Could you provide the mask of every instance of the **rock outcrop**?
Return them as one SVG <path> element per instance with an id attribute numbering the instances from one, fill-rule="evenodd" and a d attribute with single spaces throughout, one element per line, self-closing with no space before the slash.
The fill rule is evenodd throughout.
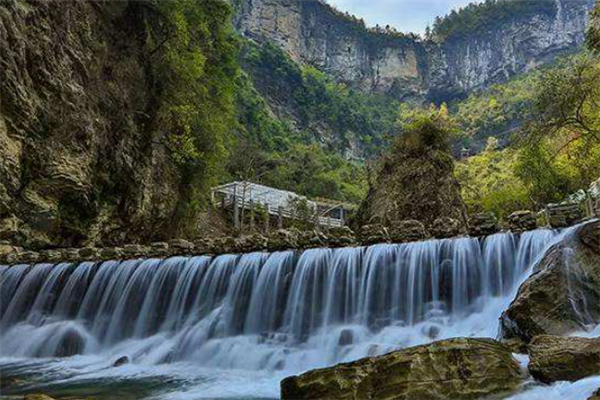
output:
<path id="1" fill-rule="evenodd" d="M 442 217 L 449 217 L 459 222 L 462 227 L 466 227 L 466 207 L 460 194 L 460 186 L 453 173 L 454 169 L 453 160 L 449 153 L 441 149 L 425 148 L 417 153 L 405 149 L 397 145 L 383 160 L 375 182 L 370 187 L 366 198 L 361 205 L 356 218 L 356 223 L 364 225 L 378 223 L 390 228 L 406 220 L 418 220 L 428 229 L 433 225 L 434 221 Z"/>
<path id="2" fill-rule="evenodd" d="M 59 8 L 54 2 L 18 0 L 0 3 L 0 80 L 2 84 L 2 102 L 0 110 L 0 227 L 13 242 L 32 248 L 48 246 L 79 246 L 85 243 L 107 244 L 167 234 L 179 197 L 179 175 L 161 140 L 161 134 L 153 130 L 157 98 L 156 87 L 147 64 L 150 60 L 144 45 L 148 27 L 142 1 L 100 2 L 82 1 L 62 3 Z"/>
<path id="3" fill-rule="evenodd" d="M 547 383 L 562 381 L 576 381 L 591 376 L 600 374 L 600 338 L 562 337 L 541 335 L 534 338 L 528 347 L 530 356 L 529 371 L 535 379 Z"/>
<path id="4" fill-rule="evenodd" d="M 560 242 L 551 248 L 534 268 L 534 274 L 520 287 L 515 299 L 503 314 L 501 320 L 501 334 L 506 339 L 517 338 L 528 344 L 535 336 L 547 334 L 559 336 L 586 329 L 589 325 L 600 322 L 600 221 L 594 221 L 581 226 L 569 234 Z"/>
<path id="5" fill-rule="evenodd" d="M 302 375 L 289 377 L 281 381 L 281 396 L 283 400 L 322 399 L 394 399 L 445 400 L 458 399 L 465 400 L 482 398 L 486 396 L 511 392 L 521 383 L 519 365 L 513 358 L 509 349 L 503 345 L 491 339 L 473 339 L 459 338 L 440 341 L 426 345 L 409 348 L 377 357 L 369 357 L 354 362 L 342 364 L 327 368 L 310 371 Z"/>
<path id="6" fill-rule="evenodd" d="M 588 23 L 588 13 L 594 4 L 594 0 L 562 0 L 533 2 L 539 6 L 528 13 L 516 13 L 508 16 L 499 14 L 494 22 L 474 31 L 464 32 L 437 40 L 423 40 L 415 36 L 391 32 L 367 30 L 362 22 L 334 10 L 323 2 L 316 0 L 243 0 L 239 6 L 236 25 L 241 33 L 257 41 L 273 41 L 287 51 L 296 61 L 316 66 L 343 81 L 367 91 L 387 92 L 397 97 L 427 97 L 438 100 L 461 95 L 505 80 L 514 75 L 531 69 L 563 52 L 568 52 L 583 44 Z"/>

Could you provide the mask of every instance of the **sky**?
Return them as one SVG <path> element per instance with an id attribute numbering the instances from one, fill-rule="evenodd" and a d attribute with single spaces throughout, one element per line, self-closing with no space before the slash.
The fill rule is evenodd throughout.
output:
<path id="1" fill-rule="evenodd" d="M 399 31 L 407 33 L 411 32 L 419 34 L 423 33 L 426 27 L 433 24 L 435 16 L 443 16 L 450 12 L 452 9 L 461 7 L 476 1 L 472 0 L 326 0 L 331 4 L 341 11 L 346 11 L 360 18 L 364 19 L 368 26 L 373 26 L 378 25 L 383 26 L 390 25 L 394 27 Z"/>

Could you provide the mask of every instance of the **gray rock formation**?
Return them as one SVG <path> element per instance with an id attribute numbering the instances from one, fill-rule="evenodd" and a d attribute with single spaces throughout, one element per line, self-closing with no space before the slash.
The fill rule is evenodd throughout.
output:
<path id="1" fill-rule="evenodd" d="M 0 80 L 2 84 L 2 104 L 0 110 L 0 229 L 15 242 L 33 248 L 49 245 L 72 246 L 84 243 L 111 243 L 148 237 L 166 231 L 178 201 L 178 173 L 160 139 L 161 134 L 152 130 L 157 97 L 146 63 L 144 43 L 139 40 L 146 28 L 140 2 L 68 2 L 58 5 L 50 1 L 0 3 Z"/>
<path id="2" fill-rule="evenodd" d="M 244 0 L 239 4 L 236 24 L 239 31 L 248 37 L 260 41 L 275 41 L 297 61 L 315 66 L 335 76 L 338 80 L 350 83 L 364 90 L 390 93 L 399 98 L 410 97 L 422 98 L 427 97 L 438 100 L 461 95 L 503 81 L 514 75 L 534 68 L 561 53 L 573 51 L 583 44 L 588 23 L 588 14 L 594 4 L 594 0 L 567 0 L 541 1 L 540 12 L 520 14 L 507 18 L 499 17 L 497 23 L 437 41 L 426 41 L 412 35 L 403 35 L 391 32 L 367 30 L 361 22 L 334 10 L 323 2 L 316 0 Z"/>
<path id="3" fill-rule="evenodd" d="M 462 399 L 478 399 L 493 395 L 511 392 L 522 382 L 518 364 L 512 357 L 510 349 L 490 339 L 456 338 L 405 349 L 377 357 L 371 357 L 327 368 L 310 371 L 299 376 L 288 377 L 281 382 L 281 399 L 345 399 L 349 400 L 368 399 L 416 399 L 423 400 Z"/>
<path id="4" fill-rule="evenodd" d="M 596 338 L 564 337 L 541 335 L 534 338 L 528 347 L 530 358 L 529 370 L 534 378 L 545 383 L 550 383 L 558 381 L 576 381 L 591 376 L 600 374 L 600 339 Z"/>
<path id="5" fill-rule="evenodd" d="M 534 268 L 534 272 L 528 280 L 521 285 L 515 299 L 503 314 L 501 320 L 501 333 L 504 339 L 519 339 L 527 344 L 537 335 L 563 335 L 583 330 L 600 322 L 600 222 L 594 221 L 583 226 L 550 249 Z"/>

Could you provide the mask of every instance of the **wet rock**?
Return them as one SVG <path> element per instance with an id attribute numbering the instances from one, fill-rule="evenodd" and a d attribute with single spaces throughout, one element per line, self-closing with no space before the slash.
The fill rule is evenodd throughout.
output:
<path id="1" fill-rule="evenodd" d="M 115 367 L 118 367 L 129 363 L 131 362 L 130 358 L 127 356 L 123 356 L 119 358 L 113 363 L 114 368 Z"/>
<path id="2" fill-rule="evenodd" d="M 55 399 L 47 395 L 41 394 L 27 394 L 29 395 L 25 395 L 24 400 L 55 400 Z"/>
<path id="3" fill-rule="evenodd" d="M 268 239 L 268 247 L 269 251 L 280 251 L 294 249 L 298 249 L 298 237 L 295 232 L 290 230 L 280 229 L 271 234 Z"/>
<path id="4" fill-rule="evenodd" d="M 392 223 L 389 229 L 389 236 L 391 241 L 395 243 L 402 243 L 419 241 L 428 239 L 430 236 L 422 223 L 415 220 L 407 220 L 394 223 Z"/>
<path id="5" fill-rule="evenodd" d="M 102 259 L 106 259 L 115 260 L 122 258 L 123 254 L 123 252 L 121 248 L 117 247 L 108 247 L 110 248 L 105 248 L 100 251 L 100 256 Z"/>
<path id="6" fill-rule="evenodd" d="M 501 336 L 506 339 L 518 338 L 527 344 L 536 336 L 546 334 L 561 336 L 573 332 L 583 330 L 590 325 L 600 322 L 600 246 L 596 246 L 600 235 L 600 222 L 596 221 L 584 225 L 552 247 L 534 267 L 534 274 L 520 286 L 516 297 L 501 318 Z"/>
<path id="7" fill-rule="evenodd" d="M 600 388 L 596 390 L 587 400 L 600 400 Z"/>
<path id="8" fill-rule="evenodd" d="M 90 260 L 94 260 L 98 258 L 98 249 L 90 247 L 85 247 L 87 248 L 80 248 L 78 252 L 78 256 L 82 259 L 92 261 Z"/>
<path id="9" fill-rule="evenodd" d="M 333 247 L 337 247 L 356 246 L 357 242 L 356 234 L 347 226 L 342 226 L 344 227 L 339 227 L 330 229 L 327 233 L 327 240 L 328 246 Z"/>
<path id="10" fill-rule="evenodd" d="M 555 228 L 563 228 L 571 226 L 581 222 L 584 216 L 583 210 L 579 206 L 579 204 L 548 204 L 545 210 L 550 227 Z"/>
<path id="11" fill-rule="evenodd" d="M 194 250 L 194 244 L 191 242 L 187 240 L 183 239 L 173 239 L 168 242 L 169 243 L 169 247 L 174 254 L 191 254 Z"/>
<path id="12" fill-rule="evenodd" d="M 508 226 L 511 231 L 516 232 L 523 232 L 533 230 L 537 228 L 537 217 L 535 213 L 527 210 L 528 211 L 518 211 L 511 214 L 507 217 Z"/>
<path id="13" fill-rule="evenodd" d="M 8 241 L 2 241 L 4 242 L 0 244 L 0 260 L 6 260 L 8 259 L 10 255 L 16 256 L 18 253 L 22 253 L 23 249 L 19 247 L 11 245 Z"/>
<path id="14" fill-rule="evenodd" d="M 79 255 L 79 249 L 72 248 L 69 248 L 65 249 L 61 249 L 61 260 L 59 261 L 66 262 L 76 262 L 80 260 Z"/>
<path id="15" fill-rule="evenodd" d="M 74 355 L 81 354 L 85 348 L 86 341 L 79 331 L 71 329 L 61 335 L 53 355 L 51 356 L 60 357 L 69 357 Z M 39 354 L 39 356 L 48 356 L 48 354 Z"/>
<path id="16" fill-rule="evenodd" d="M 508 348 L 493 340 L 488 339 L 458 338 L 435 342 L 430 344 L 397 351 L 376 357 L 369 357 L 349 363 L 340 364 L 332 367 L 310 371 L 301 375 L 286 378 L 281 383 L 281 396 L 283 400 L 322 399 L 417 399 L 421 400 L 478 399 L 493 395 L 509 393 L 518 387 L 522 380 L 518 364 L 513 358 Z"/>
<path id="17" fill-rule="evenodd" d="M 0 240 L 12 239 L 16 237 L 19 233 L 19 228 L 22 223 L 22 221 L 17 218 L 13 216 L 8 218 L 0 219 Z"/>
<path id="18" fill-rule="evenodd" d="M 339 337 L 338 344 L 340 346 L 345 346 L 350 345 L 354 343 L 354 335 L 352 331 L 348 329 L 343 329 L 345 330 L 342 330 Z"/>
<path id="19" fill-rule="evenodd" d="M 204 237 L 206 238 L 200 238 L 195 240 L 194 243 L 196 249 L 196 253 L 199 254 L 208 254 L 213 252 L 214 244 L 214 240 L 211 238 Z"/>
<path id="20" fill-rule="evenodd" d="M 137 244 L 128 244 L 123 247 L 123 254 L 127 257 L 135 257 L 146 256 L 148 252 L 148 249 L 144 246 Z"/>
<path id="21" fill-rule="evenodd" d="M 499 231 L 498 221 L 494 214 L 490 212 L 485 212 L 472 215 L 469 219 L 469 232 L 471 236 L 486 236 L 494 234 Z"/>
<path id="22" fill-rule="evenodd" d="M 298 248 L 303 249 L 317 248 L 322 247 L 326 247 L 329 242 L 329 238 L 323 233 L 319 231 L 315 230 L 307 230 L 309 231 L 299 232 L 297 234 L 298 241 L 297 239 Z"/>
<path id="23" fill-rule="evenodd" d="M 26 251 L 21 254 L 19 258 L 20 258 L 21 262 L 29 264 L 33 264 L 38 262 L 39 260 L 40 262 L 40 257 L 39 253 L 31 251 Z"/>
<path id="24" fill-rule="evenodd" d="M 562 337 L 546 335 L 541 335 L 535 337 L 528 346 L 530 358 L 529 371 L 534 378 L 545 383 L 550 383 L 558 381 L 576 381 L 591 376 L 600 374 L 600 338 Z"/>
<path id="25" fill-rule="evenodd" d="M 360 231 L 360 240 L 363 245 L 370 245 L 380 243 L 388 243 L 390 240 L 389 234 L 387 228 L 379 224 L 370 224 L 362 227 Z"/>
<path id="26" fill-rule="evenodd" d="M 463 233 L 463 228 L 461 224 L 458 220 L 448 217 L 443 217 L 435 220 L 429 229 L 433 237 L 441 239 L 446 238 L 450 238 L 458 236 Z"/>
<path id="27" fill-rule="evenodd" d="M 51 263 L 56 263 L 61 261 L 62 259 L 62 252 L 59 250 L 44 250 L 40 252 L 40 257 L 41 261 Z"/>
<path id="28" fill-rule="evenodd" d="M 265 250 L 268 246 L 268 240 L 265 236 L 258 234 L 253 234 L 240 238 L 236 244 L 236 246 L 239 252 L 251 252 Z"/>
<path id="29" fill-rule="evenodd" d="M 150 244 L 149 249 L 149 255 L 153 257 L 155 257 L 164 258 L 169 256 L 169 244 L 165 242 L 155 242 Z"/>

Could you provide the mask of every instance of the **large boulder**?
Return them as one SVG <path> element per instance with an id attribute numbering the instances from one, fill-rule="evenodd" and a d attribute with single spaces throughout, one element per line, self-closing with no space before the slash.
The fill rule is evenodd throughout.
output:
<path id="1" fill-rule="evenodd" d="M 594 221 L 586 224 L 566 234 L 565 238 L 551 248 L 547 252 L 534 268 L 533 274 L 521 285 L 515 299 L 501 317 L 501 334 L 504 339 L 517 338 L 527 343 L 538 335 L 548 334 L 560 336 L 585 329 L 592 324 L 600 323 L 600 221 Z"/>
<path id="2" fill-rule="evenodd" d="M 562 337 L 546 335 L 541 335 L 534 338 L 528 347 L 530 356 L 529 371 L 534 378 L 545 383 L 550 383 L 558 381 L 576 381 L 591 376 L 600 374 L 600 338 Z"/>
<path id="3" fill-rule="evenodd" d="M 283 400 L 322 399 L 397 399 L 442 400 L 459 399 L 463 400 L 476 399 L 495 394 L 507 393 L 515 389 L 521 382 L 519 365 L 513 358 L 509 349 L 503 345 L 491 339 L 476 339 L 458 338 L 446 340 L 393 352 L 385 355 L 367 358 L 327 368 L 310 371 L 301 375 L 285 378 L 281 384 L 281 396 Z"/>
<path id="4" fill-rule="evenodd" d="M 388 154 L 382 157 L 376 179 L 371 183 L 368 194 L 356 214 L 355 221 L 358 226 L 379 223 L 391 228 L 394 221 L 417 220 L 429 228 L 436 219 L 446 216 L 459 221 L 462 226 L 466 226 L 466 207 L 460 193 L 460 186 L 454 175 L 454 161 L 442 138 L 414 149 L 402 140 L 395 144 Z"/>
<path id="5" fill-rule="evenodd" d="M 401 222 L 392 223 L 390 229 L 390 238 L 392 242 L 397 243 L 401 243 L 419 241 L 428 239 L 430 236 L 429 232 L 425 228 L 425 226 L 421 222 L 414 220 L 399 221 Z"/>

